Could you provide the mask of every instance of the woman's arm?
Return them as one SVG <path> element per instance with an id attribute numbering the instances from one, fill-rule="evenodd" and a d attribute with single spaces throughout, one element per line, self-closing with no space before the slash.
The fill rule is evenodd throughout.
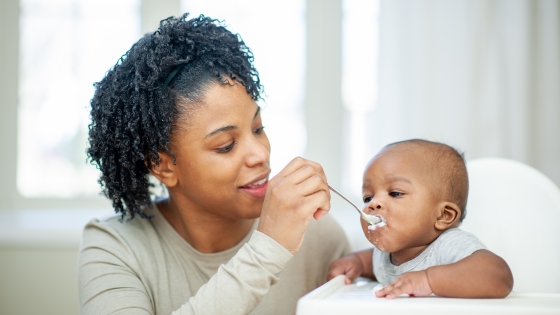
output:
<path id="1" fill-rule="evenodd" d="M 239 251 L 227 264 L 220 266 L 216 274 L 211 277 L 209 281 L 198 290 L 195 295 L 189 298 L 188 302 L 182 305 L 173 315 L 197 314 L 248 314 L 256 308 L 264 296 L 279 279 L 279 274 L 293 255 L 279 244 L 260 232 L 255 231 L 250 241 L 242 247 Z"/>
<path id="2" fill-rule="evenodd" d="M 417 296 L 425 296 L 433 294 L 445 297 L 468 298 L 504 298 L 511 292 L 513 285 L 513 277 L 510 268 L 502 258 L 487 250 L 479 250 L 465 258 L 454 263 L 445 265 L 434 266 L 422 271 L 417 271 L 405 273 L 383 289 L 376 292 L 377 297 L 394 298 L 402 294 L 407 294 Z"/>
<path id="3" fill-rule="evenodd" d="M 160 314 L 164 309 L 173 314 L 248 314 L 257 306 L 263 297 L 279 279 L 279 274 L 293 255 L 279 244 L 257 230 L 248 242 L 225 264 L 221 266 L 208 282 L 195 292 L 177 271 L 180 267 L 167 260 L 163 264 L 171 263 L 168 267 L 176 270 L 164 269 L 152 270 L 154 265 L 146 261 L 138 261 L 137 256 L 120 236 L 112 231 L 96 228 L 90 224 L 86 229 L 84 241 L 79 257 L 78 274 L 80 305 L 80 314 L 112 314 L 122 312 L 129 314 Z M 171 306 L 173 300 L 170 295 L 177 295 L 176 290 L 186 293 L 191 292 L 192 296 L 186 295 L 180 308 L 175 311 Z M 195 270 L 190 270 L 188 277 L 205 277 Z"/>

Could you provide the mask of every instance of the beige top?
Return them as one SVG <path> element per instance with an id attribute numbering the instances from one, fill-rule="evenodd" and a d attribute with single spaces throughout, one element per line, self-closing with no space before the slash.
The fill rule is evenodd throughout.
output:
<path id="1" fill-rule="evenodd" d="M 347 254 L 351 250 L 346 236 L 338 224 L 328 215 L 317 221 L 311 220 L 300 251 L 294 255 L 268 236 L 255 230 L 258 222 L 254 224 L 251 232 L 238 244 L 232 248 L 222 252 L 207 254 L 199 252 L 181 237 L 155 208 L 148 211 L 155 216 L 151 219 L 136 218 L 121 224 L 117 215 L 102 220 L 92 219 L 85 228 L 78 261 L 78 283 L 81 314 L 283 314 L 294 314 L 297 300 L 302 296 L 325 282 L 327 270 L 330 262 Z"/>

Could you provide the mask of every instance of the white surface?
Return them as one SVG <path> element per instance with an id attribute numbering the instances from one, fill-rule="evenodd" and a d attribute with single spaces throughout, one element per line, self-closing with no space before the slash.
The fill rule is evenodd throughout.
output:
<path id="1" fill-rule="evenodd" d="M 514 292 L 537 292 L 560 293 L 560 189 L 549 179 L 535 169 L 524 164 L 510 160 L 498 158 L 486 158 L 469 161 L 467 166 L 469 174 L 470 186 L 466 217 L 461 228 L 475 234 L 489 249 L 505 259 L 512 270 L 514 277 Z"/>
<path id="2" fill-rule="evenodd" d="M 474 314 L 478 315 L 493 314 L 529 314 L 533 315 L 544 314 L 560 314 L 560 294 L 542 294 L 520 293 L 514 292 L 504 299 L 463 299 L 443 298 L 434 296 L 428 297 L 402 297 L 392 300 L 381 298 L 376 298 L 371 289 L 379 283 L 375 282 L 369 282 L 365 284 L 359 284 L 344 285 L 344 276 L 339 276 L 301 298 L 298 302 L 296 315 L 314 315 L 345 314 L 359 315 L 364 314 L 413 314 L 417 315 L 460 314 Z"/>

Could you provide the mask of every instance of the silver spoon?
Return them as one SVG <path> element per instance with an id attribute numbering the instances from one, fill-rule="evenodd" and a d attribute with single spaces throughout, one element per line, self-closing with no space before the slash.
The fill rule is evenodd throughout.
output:
<path id="1" fill-rule="evenodd" d="M 362 218 L 367 222 L 372 225 L 379 224 L 377 223 L 383 222 L 381 218 L 377 216 L 371 215 L 365 213 L 353 203 L 343 195 L 339 192 L 329 185 L 328 184 L 329 189 L 338 195 L 354 207 L 359 213 Z"/>

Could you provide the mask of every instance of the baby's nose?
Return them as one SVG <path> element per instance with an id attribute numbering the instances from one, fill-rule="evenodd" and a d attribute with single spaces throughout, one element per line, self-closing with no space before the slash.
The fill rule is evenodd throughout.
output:
<path id="1" fill-rule="evenodd" d="M 382 208 L 382 203 L 376 200 L 372 200 L 367 204 L 365 208 L 366 208 L 368 212 L 367 213 L 373 212 L 376 210 L 381 210 Z"/>
<path id="2" fill-rule="evenodd" d="M 364 206 L 364 210 L 363 208 L 364 213 L 369 214 L 377 209 L 381 209 L 381 205 L 375 201 L 373 200 L 372 200 Z"/>

